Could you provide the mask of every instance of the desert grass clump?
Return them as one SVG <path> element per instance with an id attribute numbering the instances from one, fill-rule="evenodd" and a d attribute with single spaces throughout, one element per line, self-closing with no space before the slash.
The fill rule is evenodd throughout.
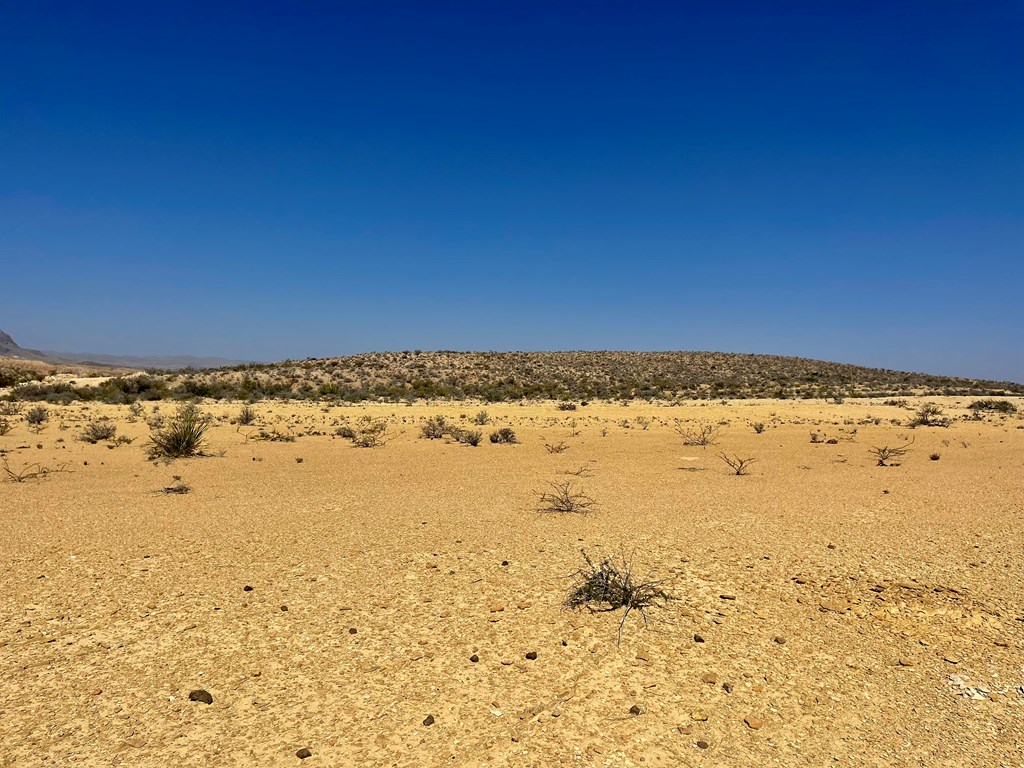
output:
<path id="1" fill-rule="evenodd" d="M 572 610 L 586 609 L 592 612 L 609 612 L 625 609 L 618 627 L 617 644 L 621 642 L 622 629 L 630 613 L 636 609 L 642 616 L 646 627 L 648 622 L 647 611 L 650 607 L 662 606 L 674 598 L 661 587 L 658 581 L 638 579 L 633 574 L 631 563 L 624 558 L 618 564 L 606 557 L 597 564 L 581 549 L 585 565 L 571 575 L 574 583 L 565 601 L 565 605 Z"/>
<path id="2" fill-rule="evenodd" d="M 204 456 L 205 434 L 211 423 L 209 414 L 203 414 L 195 403 L 186 403 L 179 406 L 177 412 L 160 427 L 152 429 L 150 437 L 149 454 L 151 459 L 169 459 Z"/>
<path id="3" fill-rule="evenodd" d="M 474 424 L 481 426 L 486 425 L 490 422 L 490 416 L 486 410 L 481 410 L 474 416 L 472 420 Z"/>
<path id="4" fill-rule="evenodd" d="M 181 475 L 173 475 L 171 484 L 160 489 L 160 492 L 170 495 L 171 494 L 183 495 L 189 493 L 192 489 L 192 487 L 183 481 Z"/>
<path id="5" fill-rule="evenodd" d="M 96 421 L 86 425 L 79 437 L 81 441 L 94 444 L 104 440 L 114 440 L 117 430 L 116 425 L 105 421 Z"/>
<path id="6" fill-rule="evenodd" d="M 490 442 L 494 444 L 516 444 L 518 441 L 515 431 L 508 427 L 504 427 L 492 432 L 489 436 Z"/>
<path id="7" fill-rule="evenodd" d="M 975 411 L 990 411 L 1007 414 L 1017 413 L 1017 409 L 1016 405 L 1010 401 L 994 399 L 985 399 L 972 402 L 968 407 Z"/>
<path id="8" fill-rule="evenodd" d="M 287 442 L 291 443 L 296 441 L 296 436 L 287 432 L 282 432 L 278 427 L 272 427 L 268 429 L 261 428 L 256 434 L 249 435 L 248 439 L 257 441 L 274 442 Z"/>
<path id="9" fill-rule="evenodd" d="M 869 451 L 877 460 L 876 466 L 882 467 L 893 466 L 898 466 L 898 464 L 888 464 L 894 459 L 901 458 L 907 454 L 910 450 L 909 446 L 913 443 L 913 439 L 907 443 L 901 446 L 880 446 L 869 449 Z"/>
<path id="10" fill-rule="evenodd" d="M 367 413 L 359 419 L 355 427 L 344 425 L 337 429 L 336 434 L 351 440 L 355 447 L 366 448 L 373 448 L 385 445 L 391 439 L 388 435 L 388 423 L 386 419 L 374 419 Z"/>
<path id="11" fill-rule="evenodd" d="M 576 403 L 567 401 L 562 401 L 557 404 L 556 408 L 560 411 L 576 411 L 578 407 Z"/>
<path id="12" fill-rule="evenodd" d="M 421 437 L 425 439 L 441 439 L 448 433 L 449 427 L 444 416 L 439 415 L 428 418 L 426 422 L 421 427 Z"/>
<path id="13" fill-rule="evenodd" d="M 717 455 L 721 459 L 728 465 L 735 475 L 740 476 L 747 474 L 752 463 L 756 462 L 756 458 L 745 458 L 738 456 L 731 457 L 723 451 Z"/>
<path id="14" fill-rule="evenodd" d="M 457 443 L 468 445 L 475 447 L 479 445 L 483 438 L 482 431 L 457 428 L 454 428 L 449 431 L 451 436 Z"/>
<path id="15" fill-rule="evenodd" d="M 694 427 L 688 427 L 678 420 L 676 420 L 674 430 L 683 440 L 684 446 L 699 446 L 705 448 L 710 445 L 716 445 L 720 429 L 717 425 L 701 424 Z"/>
<path id="16" fill-rule="evenodd" d="M 914 418 L 907 423 L 909 427 L 927 426 L 948 427 L 950 423 L 950 419 L 944 415 L 943 409 L 935 403 L 924 403 L 916 412 Z"/>
<path id="17" fill-rule="evenodd" d="M 544 446 L 549 454 L 558 454 L 562 453 L 567 450 L 568 450 L 569 446 L 563 441 L 556 444 L 545 443 Z"/>
<path id="18" fill-rule="evenodd" d="M 0 417 L 0 436 L 8 435 L 13 428 L 13 425 L 8 418 Z"/>
<path id="19" fill-rule="evenodd" d="M 545 512 L 587 514 L 597 504 L 593 499 L 575 488 L 571 480 L 560 483 L 547 483 L 551 490 L 540 493 L 538 511 Z"/>
<path id="20" fill-rule="evenodd" d="M 236 423 L 240 426 L 248 426 L 254 424 L 257 418 L 257 414 L 254 408 L 249 404 L 244 404 L 236 417 Z"/>
<path id="21" fill-rule="evenodd" d="M 766 427 L 765 423 L 761 422 L 756 422 L 751 425 L 756 434 L 762 434 Z"/>
<path id="22" fill-rule="evenodd" d="M 25 420 L 30 430 L 36 433 L 40 432 L 44 427 L 49 418 L 48 410 L 42 406 L 36 406 L 25 412 Z"/>

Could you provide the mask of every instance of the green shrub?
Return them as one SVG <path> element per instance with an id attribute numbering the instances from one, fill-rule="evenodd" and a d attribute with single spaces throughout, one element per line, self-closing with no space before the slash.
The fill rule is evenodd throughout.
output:
<path id="1" fill-rule="evenodd" d="M 151 458 L 164 458 L 171 459 L 204 455 L 205 433 L 211 422 L 210 416 L 202 413 L 195 403 L 186 403 L 179 406 L 175 415 L 165 422 L 163 426 L 153 429 L 150 436 L 149 454 Z"/>
<path id="2" fill-rule="evenodd" d="M 944 412 L 942 408 L 936 404 L 932 403 L 926 403 L 920 406 L 913 419 L 907 423 L 909 427 L 926 426 L 932 426 L 947 427 L 950 422 L 949 418 L 944 416 Z"/>
<path id="3" fill-rule="evenodd" d="M 117 426 L 109 422 L 100 421 L 90 423 L 84 428 L 79 440 L 93 444 L 103 440 L 110 440 L 115 437 L 117 430 Z"/>
<path id="4" fill-rule="evenodd" d="M 510 428 L 504 427 L 491 433 L 489 437 L 490 442 L 496 444 L 513 444 L 518 442 L 515 432 Z"/>
<path id="5" fill-rule="evenodd" d="M 990 411 L 1009 414 L 1018 412 L 1015 404 L 1010 401 L 993 399 L 984 399 L 972 402 L 969 406 L 970 409 L 977 411 Z"/>
<path id="6" fill-rule="evenodd" d="M 421 437 L 427 439 L 441 439 L 448 432 L 449 426 L 443 416 L 435 416 L 429 418 L 421 428 Z"/>
<path id="7" fill-rule="evenodd" d="M 457 443 L 473 446 L 478 446 L 482 439 L 482 432 L 478 430 L 470 430 L 458 428 L 454 428 L 449 431 L 451 436 Z"/>

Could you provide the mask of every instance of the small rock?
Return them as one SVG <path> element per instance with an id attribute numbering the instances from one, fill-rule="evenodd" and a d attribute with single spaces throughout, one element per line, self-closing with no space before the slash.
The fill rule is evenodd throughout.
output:
<path id="1" fill-rule="evenodd" d="M 435 719 L 432 715 L 428 715 L 423 721 L 423 725 L 428 727 L 434 724 Z"/>
<path id="2" fill-rule="evenodd" d="M 898 665 L 904 667 L 913 667 L 916 663 L 915 659 L 908 657 L 901 657 L 898 661 Z"/>
<path id="3" fill-rule="evenodd" d="M 713 685 L 717 684 L 718 680 L 717 674 L 713 673 L 707 673 L 702 676 L 702 682 L 708 684 Z"/>
<path id="4" fill-rule="evenodd" d="M 472 663 L 478 663 L 479 661 L 479 657 L 477 654 L 473 654 L 469 659 Z"/>
<path id="5" fill-rule="evenodd" d="M 745 723 L 750 729 L 757 730 L 763 727 L 764 723 L 764 720 L 758 717 L 752 715 L 748 715 L 744 720 Z"/>
<path id="6" fill-rule="evenodd" d="M 962 660 L 954 654 L 948 653 L 943 656 L 944 661 L 953 664 L 959 664 Z"/>
<path id="7" fill-rule="evenodd" d="M 312 753 L 310 749 L 306 748 L 301 748 L 295 753 L 297 758 L 301 759 L 305 759 L 311 757 Z"/>
<path id="8" fill-rule="evenodd" d="M 357 628 L 353 627 L 349 629 L 349 634 L 353 635 L 357 634 L 358 631 Z"/>
<path id="9" fill-rule="evenodd" d="M 722 686 L 723 690 L 728 694 L 731 694 L 733 690 L 733 684 L 728 682 L 724 682 Z"/>
<path id="10" fill-rule="evenodd" d="M 736 596 L 733 594 L 721 594 L 719 599 L 730 601 L 736 600 Z"/>
<path id="11" fill-rule="evenodd" d="M 493 613 L 498 612 L 503 612 L 505 609 L 505 605 L 496 604 L 489 607 L 489 611 Z"/>
<path id="12" fill-rule="evenodd" d="M 707 721 L 708 717 L 707 713 L 700 709 L 696 709 L 691 712 L 690 716 L 693 721 L 702 722 Z"/>
<path id="13" fill-rule="evenodd" d="M 532 651 L 525 654 L 525 658 L 528 660 L 536 660 L 538 656 L 538 654 L 536 651 Z"/>
<path id="14" fill-rule="evenodd" d="M 213 697 L 208 691 L 201 689 L 190 691 L 188 700 L 196 702 L 201 702 L 209 705 L 213 703 Z"/>
<path id="15" fill-rule="evenodd" d="M 706 741 L 702 740 L 698 740 L 695 744 L 697 748 L 704 750 L 708 749 L 711 745 Z"/>
<path id="16" fill-rule="evenodd" d="M 631 706 L 629 711 L 632 715 L 636 716 L 641 714 L 642 709 L 637 705 L 635 704 Z"/>
<path id="17" fill-rule="evenodd" d="M 503 560 L 501 564 L 503 566 L 509 566 L 509 561 L 507 560 Z"/>
<path id="18" fill-rule="evenodd" d="M 783 636 L 777 636 L 773 639 L 776 644 L 783 645 L 787 642 L 787 639 Z"/>
<path id="19" fill-rule="evenodd" d="M 700 635 L 696 633 L 693 637 L 694 642 L 697 643 L 703 643 L 705 642 L 704 638 Z"/>
<path id="20" fill-rule="evenodd" d="M 283 612 L 287 612 L 288 610 L 288 606 L 286 605 L 282 605 L 281 604 L 280 609 Z"/>

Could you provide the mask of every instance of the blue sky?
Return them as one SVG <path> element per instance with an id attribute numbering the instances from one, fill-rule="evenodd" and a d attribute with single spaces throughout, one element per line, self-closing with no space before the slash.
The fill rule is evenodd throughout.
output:
<path id="1" fill-rule="evenodd" d="M 1020 43 L 1024 6 L 1019 2 L 641 2 L 103 3 L 14 0 L 0 5 L 0 326 L 26 347 L 129 354 L 207 354 L 267 360 L 389 349 L 668 349 L 761 352 L 1024 382 L 1024 55 Z"/>

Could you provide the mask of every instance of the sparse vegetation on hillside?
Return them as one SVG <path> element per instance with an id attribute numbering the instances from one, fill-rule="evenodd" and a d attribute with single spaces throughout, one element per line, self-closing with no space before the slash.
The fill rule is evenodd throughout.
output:
<path id="1" fill-rule="evenodd" d="M 556 399 L 566 411 L 591 400 L 766 398 L 842 398 L 870 396 L 949 395 L 976 396 L 1024 395 L 1024 385 L 934 376 L 787 357 L 699 352 L 595 352 L 487 353 L 443 351 L 380 353 L 264 364 L 248 364 L 214 370 L 161 372 L 114 378 L 96 387 L 80 387 L 65 383 L 23 382 L 11 395 L 20 400 L 124 402 L 143 400 L 206 398 L 253 401 L 265 398 L 306 399 L 348 402 L 475 398 L 495 402 L 524 399 Z"/>

